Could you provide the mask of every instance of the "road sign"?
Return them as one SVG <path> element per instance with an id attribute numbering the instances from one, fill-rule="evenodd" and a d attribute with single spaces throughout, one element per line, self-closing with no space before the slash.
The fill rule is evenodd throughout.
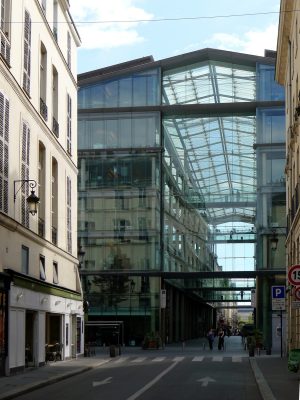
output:
<path id="1" fill-rule="evenodd" d="M 289 283 L 293 285 L 298 286 L 300 285 L 300 265 L 294 265 L 290 267 L 288 273 L 288 279 Z"/>
<path id="2" fill-rule="evenodd" d="M 300 287 L 299 285 L 296 289 L 295 287 L 294 293 L 295 299 L 296 301 L 300 301 Z"/>
<path id="3" fill-rule="evenodd" d="M 272 310 L 276 311 L 279 310 L 285 310 L 285 286 L 272 286 Z"/>

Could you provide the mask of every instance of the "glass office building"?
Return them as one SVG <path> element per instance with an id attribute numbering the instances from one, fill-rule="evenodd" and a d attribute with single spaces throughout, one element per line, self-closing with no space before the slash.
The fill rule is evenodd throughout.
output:
<path id="1" fill-rule="evenodd" d="M 244 236 L 233 241 L 249 244 L 256 242 L 258 219 L 264 219 L 257 211 L 257 185 L 279 182 L 282 191 L 284 143 L 283 116 L 284 97 L 282 89 L 274 83 L 274 59 L 270 57 L 259 57 L 211 49 L 206 49 L 159 61 L 147 57 L 79 75 L 78 120 L 79 177 L 78 196 L 78 240 L 85 253 L 81 274 L 86 299 L 89 305 L 87 315 L 88 323 L 98 323 L 103 328 L 91 340 L 105 342 L 109 336 L 105 330 L 113 321 L 123 328 L 118 331 L 118 342 L 140 343 L 148 332 L 158 332 L 164 343 L 201 336 L 211 326 L 216 326 L 217 305 L 226 298 L 236 302 L 237 297 L 229 293 L 228 288 L 235 286 L 222 271 L 218 261 L 218 243 L 232 242 L 232 229 L 226 229 L 226 224 L 243 223 Z M 266 268 L 263 249 L 259 249 L 260 265 L 253 263 L 253 269 Z M 268 220 L 264 231 L 258 231 L 267 237 L 272 226 Z M 273 206 L 263 196 L 266 212 L 270 212 Z M 258 179 L 260 168 L 267 171 L 262 182 Z"/>

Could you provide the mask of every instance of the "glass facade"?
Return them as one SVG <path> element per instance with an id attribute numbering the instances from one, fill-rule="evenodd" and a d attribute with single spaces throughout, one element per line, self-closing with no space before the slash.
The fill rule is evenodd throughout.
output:
<path id="1" fill-rule="evenodd" d="M 148 147 L 155 147 L 160 145 L 160 122 L 159 113 L 138 113 L 128 114 L 124 113 L 114 114 L 86 114 L 79 116 L 78 127 L 78 146 L 79 150 L 90 149 L 110 149 Z"/>
<path id="2" fill-rule="evenodd" d="M 169 70 L 164 72 L 163 77 L 163 94 L 162 99 L 164 104 L 206 104 L 217 103 L 240 102 L 247 102 L 256 100 L 256 70 L 255 66 L 236 65 L 237 64 L 212 61 L 206 61 L 204 62 L 196 63 L 182 67 Z"/>
<path id="3" fill-rule="evenodd" d="M 118 77 L 86 85 L 80 88 L 78 98 L 78 105 L 79 109 L 107 108 L 141 106 L 151 106 L 160 104 L 160 94 L 159 69 L 153 69 L 119 77 Z"/>
<path id="4" fill-rule="evenodd" d="M 255 62 L 252 56 L 248 60 L 238 59 L 232 63 L 213 60 L 186 63 L 183 67 L 179 56 L 177 66 L 165 64 L 159 67 L 146 65 L 129 74 L 122 73 L 112 78 L 108 71 L 96 72 L 91 82 L 79 82 L 79 117 L 78 124 L 79 172 L 78 229 L 79 243 L 85 250 L 85 259 L 81 270 L 84 289 L 89 303 L 89 319 L 112 319 L 126 321 L 125 341 L 141 341 L 146 333 L 159 330 L 164 340 L 178 340 L 182 336 L 196 336 L 212 323 L 212 309 L 203 301 L 238 300 L 236 293 L 204 290 L 239 285 L 226 279 L 165 280 L 147 274 L 154 271 L 177 272 L 223 271 L 218 261 L 218 247 L 219 243 L 239 242 L 238 253 L 247 243 L 247 270 L 264 268 L 263 240 L 257 246 L 259 255 L 255 263 L 254 244 L 260 223 L 269 229 L 271 221 L 282 225 L 282 190 L 284 186 L 284 123 L 283 108 L 256 108 L 256 101 L 283 101 L 283 91 L 273 81 L 274 65 Z M 166 310 L 161 309 L 161 289 L 167 287 Z M 216 104 L 219 108 L 206 110 L 202 107 L 195 111 L 195 106 Z M 198 302 L 184 295 L 184 290 L 193 290 Z M 249 103 L 248 111 L 242 111 L 238 103 Z M 263 197 L 257 198 L 257 187 L 266 191 Z M 268 220 L 259 220 L 265 212 Z M 135 108 L 149 106 L 149 111 Z M 121 107 L 131 107 L 130 113 Z M 236 223 L 241 223 L 241 229 L 236 229 Z M 158 106 L 154 112 L 152 106 Z"/>

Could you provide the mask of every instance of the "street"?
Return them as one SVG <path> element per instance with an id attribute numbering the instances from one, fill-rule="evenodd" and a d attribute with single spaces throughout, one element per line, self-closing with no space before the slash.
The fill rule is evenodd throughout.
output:
<path id="1" fill-rule="evenodd" d="M 238 354 L 206 350 L 197 352 L 185 351 L 181 354 L 177 351 L 157 352 L 153 350 L 121 355 L 120 357 L 108 359 L 99 367 L 90 371 L 34 391 L 17 398 L 25 400 L 56 399 L 74 400 L 95 399 L 132 400 L 138 399 L 147 400 L 165 400 L 166 396 L 172 400 L 195 399 L 214 400 L 220 398 L 224 400 L 262 400 L 259 392 L 250 366 L 248 357 L 243 357 Z"/>

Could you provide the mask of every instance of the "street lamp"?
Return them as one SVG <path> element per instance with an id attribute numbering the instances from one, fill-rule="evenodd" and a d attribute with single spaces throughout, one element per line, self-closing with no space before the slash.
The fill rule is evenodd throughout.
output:
<path id="1" fill-rule="evenodd" d="M 83 260 L 85 255 L 85 251 L 82 248 L 82 246 L 79 246 L 78 254 L 79 268 L 80 269 L 82 268 Z"/>
<path id="2" fill-rule="evenodd" d="M 35 195 L 35 191 L 33 190 L 37 185 L 36 181 L 34 180 L 29 179 L 27 180 L 14 180 L 14 203 L 16 200 L 16 196 L 17 194 L 25 184 L 25 183 L 29 183 L 29 185 L 31 189 L 31 193 L 28 197 L 27 199 L 27 203 L 29 208 L 29 214 L 30 212 L 33 217 L 37 212 L 37 206 L 39 202 L 40 198 Z M 20 187 L 16 190 L 16 185 L 17 183 L 21 183 Z"/>

